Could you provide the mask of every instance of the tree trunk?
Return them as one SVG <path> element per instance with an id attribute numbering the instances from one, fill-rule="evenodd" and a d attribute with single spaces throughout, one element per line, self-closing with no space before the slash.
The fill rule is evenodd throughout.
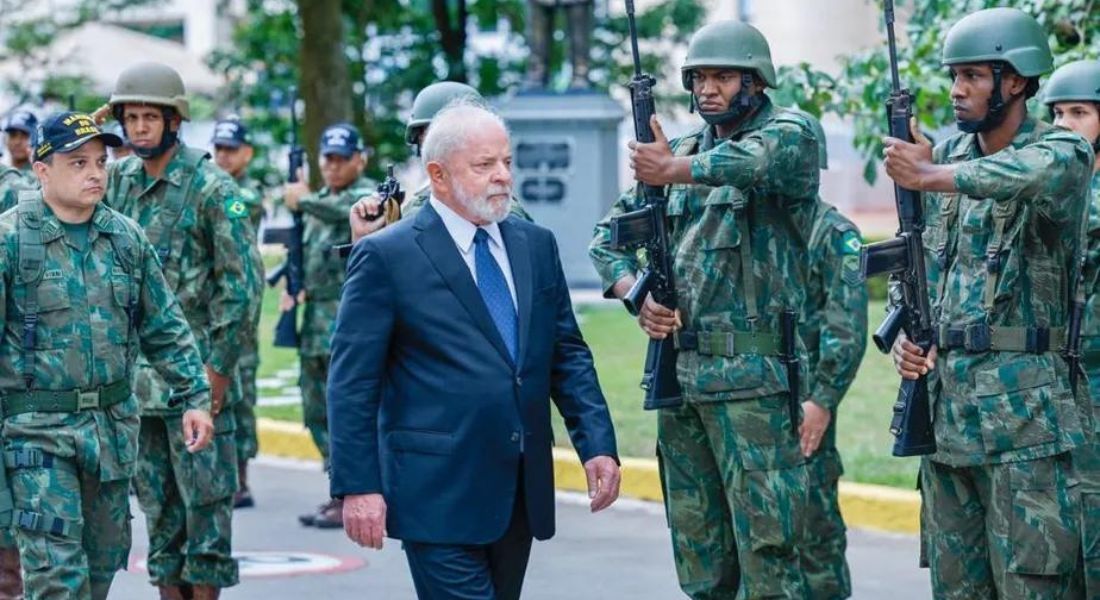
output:
<path id="1" fill-rule="evenodd" d="M 297 0 L 298 10 L 301 19 L 302 31 L 300 42 L 300 73 L 301 97 L 305 103 L 305 127 L 303 141 L 309 156 L 311 188 L 318 189 L 320 180 L 320 172 L 317 166 L 320 136 L 325 127 L 338 122 L 353 120 L 352 93 L 347 62 L 344 53 L 344 33 L 340 0 Z"/>
<path id="2" fill-rule="evenodd" d="M 466 27 L 468 16 L 467 0 L 457 0 L 457 22 L 453 21 L 448 6 L 450 0 L 432 0 L 432 12 L 440 37 L 440 42 L 448 68 L 447 79 L 453 81 L 467 82 L 467 75 L 464 57 L 467 42 Z"/>

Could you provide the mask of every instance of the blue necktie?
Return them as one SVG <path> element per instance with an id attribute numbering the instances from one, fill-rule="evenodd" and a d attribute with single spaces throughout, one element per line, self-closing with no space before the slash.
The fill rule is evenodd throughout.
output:
<path id="1" fill-rule="evenodd" d="M 515 362 L 517 341 L 517 316 L 506 279 L 499 265 L 492 255 L 488 246 L 489 234 L 479 227 L 474 237 L 475 249 L 475 265 L 477 284 L 484 303 L 505 343 L 511 357 Z"/>

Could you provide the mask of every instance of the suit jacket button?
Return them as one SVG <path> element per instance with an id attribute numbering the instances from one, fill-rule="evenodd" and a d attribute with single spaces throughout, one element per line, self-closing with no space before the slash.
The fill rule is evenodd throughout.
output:
<path id="1" fill-rule="evenodd" d="M 523 381 L 522 377 L 517 376 L 515 380 L 515 383 L 517 387 L 521 387 L 523 383 Z"/>
<path id="2" fill-rule="evenodd" d="M 515 443 L 519 442 L 520 438 L 520 434 L 517 432 L 513 432 L 511 436 L 511 440 L 514 444 Z"/>

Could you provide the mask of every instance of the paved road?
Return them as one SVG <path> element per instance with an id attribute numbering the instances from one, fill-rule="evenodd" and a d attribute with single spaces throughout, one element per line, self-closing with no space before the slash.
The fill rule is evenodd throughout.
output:
<path id="1" fill-rule="evenodd" d="M 311 600 L 346 598 L 398 600 L 415 598 L 400 545 L 389 540 L 381 552 L 363 551 L 345 539 L 341 531 L 321 531 L 298 526 L 295 515 L 316 504 L 325 491 L 325 479 L 316 464 L 264 459 L 253 468 L 252 476 L 259 507 L 236 512 L 234 548 L 239 552 L 287 552 L 301 565 L 302 553 L 317 553 L 339 571 L 291 576 L 244 576 L 240 585 L 224 593 L 222 598 L 267 600 L 305 598 Z M 559 494 L 558 533 L 552 541 L 535 543 L 524 593 L 525 600 L 571 600 L 602 599 L 658 600 L 682 598 L 676 585 L 664 517 L 659 505 L 625 500 L 601 515 L 588 514 L 585 498 L 572 494 Z M 855 531 L 849 534 L 849 558 L 854 576 L 855 599 L 925 600 L 930 597 L 926 574 L 915 567 L 918 545 L 914 537 Z M 144 518 L 135 506 L 133 563 L 139 566 L 117 576 L 111 597 L 123 599 L 155 598 L 139 565 L 147 546 Z M 282 558 L 264 555 L 253 560 L 249 569 L 270 568 Z"/>

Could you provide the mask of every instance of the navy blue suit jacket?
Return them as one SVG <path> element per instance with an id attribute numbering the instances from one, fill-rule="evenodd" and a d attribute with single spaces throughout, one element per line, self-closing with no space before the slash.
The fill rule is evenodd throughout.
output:
<path id="1" fill-rule="evenodd" d="M 519 322 L 517 359 L 514 364 L 467 267 L 437 212 L 428 204 L 412 219 L 403 220 L 357 243 L 351 254 L 334 333 L 327 393 L 331 451 L 331 491 L 334 496 L 382 492 L 386 502 L 388 535 L 401 540 L 447 544 L 486 544 L 501 538 L 510 522 L 518 485 L 523 485 L 532 535 L 541 540 L 555 533 L 550 398 L 558 407 L 582 462 L 599 455 L 617 456 L 613 425 L 595 373 L 592 356 L 578 329 L 552 232 L 511 216 L 500 225 L 516 289 Z M 523 482 L 518 482 L 519 461 L 523 460 Z"/>

